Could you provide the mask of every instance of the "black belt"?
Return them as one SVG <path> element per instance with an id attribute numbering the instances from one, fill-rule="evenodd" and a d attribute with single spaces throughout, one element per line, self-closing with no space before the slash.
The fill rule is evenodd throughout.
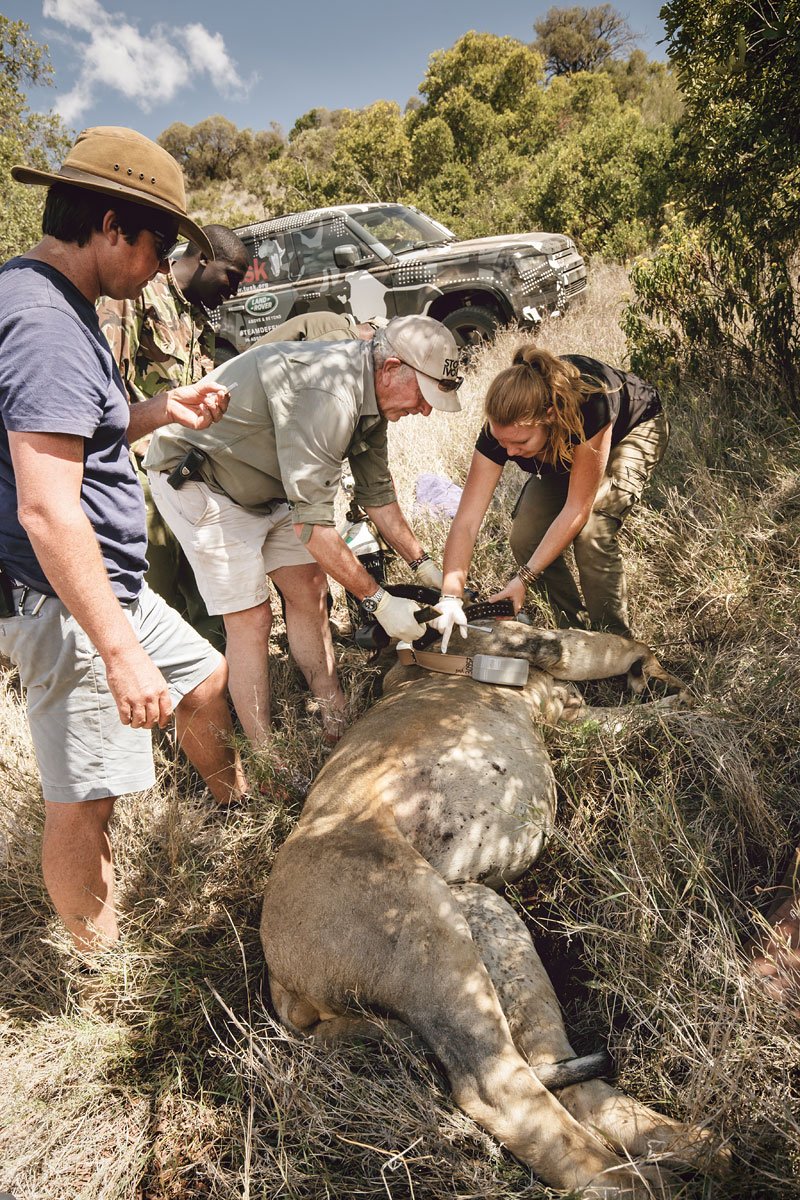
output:
<path id="1" fill-rule="evenodd" d="M 16 601 L 16 613 L 20 616 L 34 616 L 38 615 L 46 600 L 52 598 L 50 594 L 41 591 L 29 585 L 21 583 L 14 583 L 14 592 L 19 591 L 19 595 Z M 25 612 L 24 607 L 27 600 L 31 596 L 36 598 L 30 610 Z"/>
<path id="2" fill-rule="evenodd" d="M 38 588 L 18 580 L 0 565 L 0 616 L 8 618 L 17 615 L 37 615 L 49 595 Z M 32 594 L 37 597 L 33 607 L 29 613 L 24 614 L 24 606 L 27 599 Z"/>

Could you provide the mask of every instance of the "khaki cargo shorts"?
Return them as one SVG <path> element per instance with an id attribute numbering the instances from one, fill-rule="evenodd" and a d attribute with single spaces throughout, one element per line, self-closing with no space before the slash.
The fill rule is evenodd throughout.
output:
<path id="1" fill-rule="evenodd" d="M 214 491 L 201 481 L 188 480 L 179 490 L 168 484 L 166 473 L 151 471 L 149 475 L 152 496 L 162 516 L 177 538 L 194 572 L 198 587 L 209 613 L 215 615 L 237 612 L 254 607 L 269 598 L 268 575 L 282 567 L 316 564 L 315 560 L 296 537 L 288 503 L 279 500 L 269 512 L 257 512 L 237 504 L 224 494 Z"/>
<path id="2" fill-rule="evenodd" d="M 26 693 L 27 715 L 46 801 L 66 803 L 102 799 L 152 787 L 155 782 L 151 731 L 123 726 L 107 682 L 105 664 L 82 628 L 57 597 L 45 597 L 32 589 L 25 597 L 21 614 L 0 619 L 0 649 L 16 666 Z M 164 601 L 145 584 L 137 600 L 123 607 L 140 643 L 166 679 L 173 706 L 215 671 L 223 658 Z M 17 604 L 24 589 L 14 589 Z"/>

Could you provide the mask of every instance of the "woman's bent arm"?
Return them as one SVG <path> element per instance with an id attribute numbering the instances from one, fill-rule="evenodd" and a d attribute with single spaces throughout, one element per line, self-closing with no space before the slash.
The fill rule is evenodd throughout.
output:
<path id="1" fill-rule="evenodd" d="M 609 424 L 588 441 L 576 447 L 571 468 L 567 499 L 561 511 L 551 524 L 527 564 L 530 571 L 537 575 L 543 571 L 572 543 L 588 519 L 607 465 L 611 444 L 612 426 Z M 493 600 L 511 598 L 517 612 L 524 602 L 525 586 L 518 576 L 514 576 L 505 589 L 490 598 Z"/>
<path id="2" fill-rule="evenodd" d="M 471 463 L 457 512 L 445 545 L 444 556 L 442 595 L 462 596 L 478 532 L 492 497 L 502 474 L 503 467 L 495 463 L 479 452 L 474 451 Z"/>

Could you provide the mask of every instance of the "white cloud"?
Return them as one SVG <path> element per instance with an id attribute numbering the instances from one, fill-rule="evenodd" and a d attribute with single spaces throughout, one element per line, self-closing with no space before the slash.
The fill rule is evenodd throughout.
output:
<path id="1" fill-rule="evenodd" d="M 198 70 L 207 72 L 219 90 L 224 94 L 239 94 L 247 90 L 247 85 L 243 85 L 238 76 L 237 68 L 228 54 L 221 34 L 212 34 L 200 24 L 191 24 L 185 28 L 186 47 L 192 66 Z"/>
<path id="2" fill-rule="evenodd" d="M 73 28 L 90 31 L 97 22 L 108 19 L 108 14 L 106 14 L 97 0 L 44 0 L 43 7 L 44 16 Z"/>
<path id="3" fill-rule="evenodd" d="M 46 17 L 82 34 L 78 49 L 81 63 L 79 74 L 72 88 L 56 104 L 57 111 L 67 123 L 75 124 L 94 102 L 98 90 L 104 88 L 118 91 L 145 111 L 173 99 L 179 91 L 208 77 L 212 86 L 223 95 L 245 94 L 251 84 L 242 83 L 221 34 L 213 33 L 198 23 L 177 27 L 159 23 L 144 33 L 122 15 L 110 13 L 96 0 L 44 0 L 43 11 Z"/>

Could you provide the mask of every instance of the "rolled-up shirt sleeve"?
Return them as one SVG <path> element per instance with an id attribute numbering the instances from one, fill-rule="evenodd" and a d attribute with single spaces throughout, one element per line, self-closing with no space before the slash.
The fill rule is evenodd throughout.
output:
<path id="1" fill-rule="evenodd" d="M 368 431 L 358 434 L 348 449 L 347 454 L 354 480 L 354 499 L 363 507 L 379 507 L 396 501 L 396 493 L 388 464 L 388 430 L 385 420 L 379 420 Z"/>
<path id="2" fill-rule="evenodd" d="M 277 456 L 286 497 L 293 509 L 293 519 L 296 524 L 334 526 L 334 503 L 341 476 L 342 465 L 352 433 L 352 411 L 349 405 L 338 401 L 331 393 L 314 389 L 306 389 L 298 393 L 284 392 L 271 398 L 270 406 L 274 422 Z"/>

